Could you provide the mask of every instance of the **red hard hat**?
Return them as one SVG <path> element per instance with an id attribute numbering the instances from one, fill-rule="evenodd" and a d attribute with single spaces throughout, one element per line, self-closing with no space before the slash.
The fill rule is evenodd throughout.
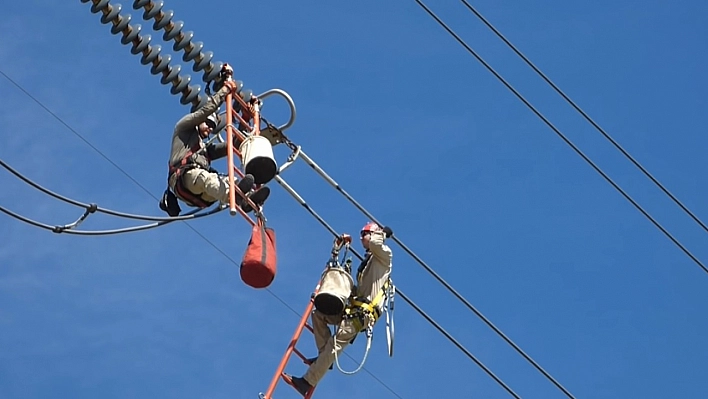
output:
<path id="1" fill-rule="evenodd" d="M 381 228 L 377 223 L 373 222 L 368 222 L 361 230 L 361 232 L 371 232 L 381 230 Z"/>

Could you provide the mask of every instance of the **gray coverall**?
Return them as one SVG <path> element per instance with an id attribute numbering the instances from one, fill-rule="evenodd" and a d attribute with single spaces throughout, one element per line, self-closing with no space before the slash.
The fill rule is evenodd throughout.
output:
<path id="1" fill-rule="evenodd" d="M 188 170 L 182 174 L 182 182 L 185 188 L 205 201 L 210 202 L 220 201 L 224 203 L 229 203 L 229 192 L 228 179 L 217 174 L 209 171 L 211 160 L 222 158 L 227 155 L 227 143 L 212 144 L 205 146 L 199 135 L 198 128 L 199 124 L 206 121 L 208 116 L 217 111 L 230 90 L 226 87 L 222 87 L 219 91 L 209 98 L 205 105 L 194 112 L 186 115 L 178 121 L 173 132 L 171 153 L 169 161 L 170 165 L 177 166 L 191 149 L 197 148 L 202 150 L 190 156 L 188 163 L 199 166 Z M 176 176 L 171 174 L 168 182 L 171 189 L 175 192 Z"/>
<path id="2" fill-rule="evenodd" d="M 352 320 L 337 316 L 327 316 L 316 310 L 311 315 L 316 345 L 318 349 L 318 356 L 315 362 L 311 364 L 303 377 L 310 385 L 315 386 L 324 376 L 335 359 L 335 352 L 338 357 L 342 351 L 359 332 L 354 326 Z M 361 298 L 365 298 L 370 301 L 382 290 L 390 275 L 392 267 L 392 253 L 389 247 L 384 244 L 384 235 L 383 231 L 371 232 L 369 247 L 367 254 L 368 259 L 359 278 L 356 295 Z M 328 324 L 339 325 L 336 334 L 332 336 Z M 363 324 L 367 326 L 370 320 L 365 320 Z M 382 311 L 382 304 L 378 304 L 379 311 Z"/>

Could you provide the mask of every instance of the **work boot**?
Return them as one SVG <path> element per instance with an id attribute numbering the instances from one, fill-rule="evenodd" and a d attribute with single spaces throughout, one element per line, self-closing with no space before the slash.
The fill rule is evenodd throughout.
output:
<path id="1" fill-rule="evenodd" d="M 263 205 L 263 204 L 269 196 L 271 190 L 266 186 L 262 186 L 250 196 L 251 201 L 255 204 L 259 206 Z M 245 213 L 250 213 L 253 209 L 247 201 L 243 201 L 241 207 Z"/>
<path id="2" fill-rule="evenodd" d="M 318 358 L 319 357 L 314 357 L 312 358 L 308 358 L 303 361 L 306 365 L 312 365 Z M 333 364 L 334 363 L 330 364 L 329 369 L 332 370 L 333 368 Z"/>
<path id="3" fill-rule="evenodd" d="M 246 194 L 252 190 L 254 182 L 254 177 L 250 174 L 246 174 L 237 184 L 238 189 L 244 194 Z M 236 192 L 235 198 L 236 204 L 240 206 L 245 203 L 244 199 Z"/>
<path id="4" fill-rule="evenodd" d="M 314 387 L 308 383 L 304 378 L 299 377 L 295 377 L 284 373 L 283 376 L 284 381 L 296 389 L 301 395 L 306 396 L 309 391 Z"/>

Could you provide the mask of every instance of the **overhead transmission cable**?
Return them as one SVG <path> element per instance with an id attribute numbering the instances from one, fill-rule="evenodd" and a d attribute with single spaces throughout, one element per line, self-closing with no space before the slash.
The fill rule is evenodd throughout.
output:
<path id="1" fill-rule="evenodd" d="M 58 194 L 40 185 L 17 171 L 0 158 L 0 166 L 1 166 L 29 185 L 50 196 L 62 201 L 78 207 L 89 209 L 90 208 L 95 208 L 94 212 L 99 212 L 118 217 L 130 219 L 152 221 L 173 221 L 193 219 L 194 217 L 190 216 L 160 217 L 132 214 L 99 207 L 95 204 L 86 204 Z"/>
<path id="2" fill-rule="evenodd" d="M 123 169 L 109 158 L 109 157 L 94 146 L 74 129 L 37 99 L 30 93 L 5 73 L 4 71 L 0 70 L 0 74 L 4 77 L 48 113 L 54 117 L 57 121 L 63 125 L 77 137 L 117 169 L 124 175 L 131 180 L 144 191 L 150 195 L 150 191 L 133 178 Z"/>
<path id="3" fill-rule="evenodd" d="M 567 102 L 578 112 L 618 150 L 648 178 L 657 186 L 677 205 L 708 233 L 708 226 L 703 222 L 674 195 L 657 179 L 614 139 L 579 106 L 567 95 L 545 74 L 533 63 L 513 44 L 497 29 L 474 7 L 466 0 L 461 0 L 468 9 L 473 13 L 504 42 L 509 47 L 530 67 L 545 81 Z"/>
<path id="4" fill-rule="evenodd" d="M 708 268 L 669 232 L 626 192 L 616 183 L 596 164 L 586 155 L 566 136 L 557 128 L 539 111 L 478 54 L 443 21 L 420 0 L 413 0 L 422 8 L 461 45 L 502 83 L 538 117 L 549 127 L 585 161 L 641 213 L 657 228 L 678 247 L 705 272 L 708 273 Z"/>
<path id="5" fill-rule="evenodd" d="M 126 233 L 130 233 L 149 229 L 159 227 L 177 220 L 195 219 L 213 214 L 224 209 L 216 208 L 208 212 L 197 215 L 191 214 L 185 215 L 183 219 L 167 220 L 162 221 L 139 226 L 128 227 L 108 230 L 98 230 L 92 231 L 72 229 L 84 220 L 87 213 L 75 222 L 69 225 L 54 225 L 54 226 L 39 222 L 5 208 L 4 206 L 0 206 L 0 211 L 14 218 L 30 225 L 57 233 L 62 233 L 76 235 L 92 236 L 107 235 L 112 235 Z"/>

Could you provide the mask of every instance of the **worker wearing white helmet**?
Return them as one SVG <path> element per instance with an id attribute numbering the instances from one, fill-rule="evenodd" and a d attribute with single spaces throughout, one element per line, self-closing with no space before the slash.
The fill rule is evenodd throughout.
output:
<path id="1" fill-rule="evenodd" d="M 170 171 L 168 178 L 168 186 L 176 196 L 190 206 L 204 208 L 217 201 L 229 203 L 229 187 L 227 178 L 218 174 L 211 166 L 211 161 L 225 157 L 227 153 L 227 143 L 222 143 L 205 145 L 202 140 L 208 137 L 219 123 L 218 110 L 228 93 L 235 89 L 235 84 L 228 79 L 219 90 L 201 107 L 195 111 L 182 117 L 177 123 L 173 132 L 171 153 L 169 161 Z M 167 190 L 159 206 L 172 216 L 178 215 L 180 210 L 176 200 Z M 269 195 L 269 188 L 264 186 L 250 196 L 251 200 L 258 205 L 263 204 Z M 254 177 L 248 174 L 238 184 L 238 188 L 244 193 L 253 189 Z M 236 199 L 246 213 L 252 210 L 246 201 L 243 201 L 240 195 L 235 195 Z M 226 76 L 231 76 L 233 72 L 228 63 L 221 72 Z"/>

